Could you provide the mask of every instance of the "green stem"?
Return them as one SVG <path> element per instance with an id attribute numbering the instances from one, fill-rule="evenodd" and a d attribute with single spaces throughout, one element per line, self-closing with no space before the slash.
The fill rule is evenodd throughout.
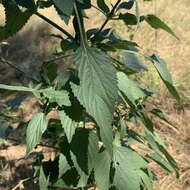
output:
<path id="1" fill-rule="evenodd" d="M 82 26 L 82 25 L 78 11 L 76 4 L 74 4 L 74 8 L 77 20 L 80 32 L 81 39 L 81 43 L 85 50 L 87 45 L 88 44 L 87 41 L 86 32 L 85 34 L 84 26 Z"/>
<path id="2" fill-rule="evenodd" d="M 57 29 L 67 36 L 68 38 L 74 41 L 74 39 L 72 35 L 68 33 L 68 32 L 58 25 L 43 15 L 38 12 L 35 13 L 35 14 L 42 19 Z"/>
<path id="3" fill-rule="evenodd" d="M 99 31 L 95 36 L 98 36 L 104 28 L 106 25 L 112 18 L 117 7 L 121 1 L 122 0 L 118 0 L 114 6 L 113 7 L 111 11 L 108 15 L 106 20 L 105 21 L 102 25 Z"/>

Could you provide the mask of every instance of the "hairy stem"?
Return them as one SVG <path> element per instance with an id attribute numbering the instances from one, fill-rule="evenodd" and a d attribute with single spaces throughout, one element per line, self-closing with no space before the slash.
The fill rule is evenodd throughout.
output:
<path id="1" fill-rule="evenodd" d="M 34 13 L 39 17 L 45 21 L 49 24 L 51 25 L 60 31 L 64 34 L 70 39 L 74 41 L 74 40 L 73 36 L 61 27 L 46 17 L 38 12 Z"/>

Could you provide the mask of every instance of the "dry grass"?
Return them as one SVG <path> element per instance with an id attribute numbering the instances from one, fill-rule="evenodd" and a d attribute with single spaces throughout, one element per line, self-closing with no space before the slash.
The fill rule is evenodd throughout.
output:
<path id="1" fill-rule="evenodd" d="M 169 94 L 164 86 L 165 85 L 160 85 L 160 80 L 154 75 L 155 71 L 151 69 L 152 75 L 145 74 L 141 80 L 149 86 L 160 92 L 161 96 L 157 97 L 153 102 L 158 107 L 165 113 L 168 119 L 180 129 L 177 131 L 162 122 L 155 120 L 156 129 L 166 144 L 170 153 L 174 156 L 179 165 L 181 175 L 179 179 L 175 179 L 175 174 L 170 175 L 166 175 L 159 167 L 154 164 L 152 167 L 160 177 L 159 184 L 163 190 L 190 190 L 190 107 L 190 47 L 190 16 L 189 12 L 190 2 L 189 0 L 179 0 L 174 2 L 173 0 L 162 0 L 157 1 L 156 12 L 157 16 L 164 20 L 175 32 L 180 39 L 180 42 L 163 31 L 157 31 L 157 38 L 155 38 L 155 31 L 150 28 L 146 23 L 143 23 L 140 30 L 135 34 L 134 41 L 138 42 L 144 53 L 151 55 L 152 52 L 156 51 L 160 56 L 164 58 L 173 76 L 174 82 L 182 97 L 185 105 L 185 113 L 182 112 L 174 99 Z M 10 46 L 5 49 L 7 58 L 17 64 L 23 63 L 30 66 L 35 72 L 35 68 L 44 57 L 50 56 L 53 49 L 56 47 L 52 46 L 52 42 L 55 46 L 57 42 L 49 38 L 48 33 L 58 31 L 50 29 L 47 25 L 42 25 L 41 21 L 34 16 L 30 21 L 29 25 L 19 34 L 9 40 Z M 139 0 L 141 14 L 155 13 L 155 6 L 156 0 L 149 2 L 143 2 L 143 0 Z M 100 22 L 103 23 L 103 17 L 94 10 L 88 14 L 91 17 L 95 16 L 93 23 L 87 22 L 88 28 L 97 26 Z M 67 28 L 55 14 L 54 10 L 50 9 L 48 13 L 43 13 L 64 27 L 73 32 L 70 24 Z M 123 37 L 128 37 L 127 28 L 122 24 L 113 25 Z M 155 183 L 155 190 L 158 189 Z M 7 169 L 6 163 L 3 164 Z M 3 75 L 5 80 L 7 76 Z M 39 31 L 38 26 L 41 26 Z M 1 82 L 4 81 L 1 77 Z M 13 159 L 9 158 L 10 162 Z"/>

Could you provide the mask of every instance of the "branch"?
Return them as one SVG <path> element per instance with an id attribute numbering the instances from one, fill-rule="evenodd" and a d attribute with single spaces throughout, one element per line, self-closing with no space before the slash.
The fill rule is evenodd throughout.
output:
<path id="1" fill-rule="evenodd" d="M 39 17 L 45 21 L 49 24 L 51 25 L 60 31 L 64 34 L 70 39 L 74 41 L 74 40 L 73 36 L 61 27 L 46 17 L 38 12 L 34 13 Z"/>

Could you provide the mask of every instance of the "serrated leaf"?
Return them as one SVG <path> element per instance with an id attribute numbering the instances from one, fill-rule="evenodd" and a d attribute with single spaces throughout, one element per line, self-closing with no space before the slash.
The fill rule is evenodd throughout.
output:
<path id="1" fill-rule="evenodd" d="M 22 28 L 26 23 L 32 15 L 33 13 L 33 11 L 26 9 L 28 10 L 23 10 L 19 9 L 19 8 L 15 3 L 8 0 L 3 0 L 2 3 L 5 9 L 6 23 L 4 27 L 0 26 L 0 42 L 12 36 L 18 32 L 18 31 L 22 29 Z"/>
<path id="2" fill-rule="evenodd" d="M 124 147 L 114 147 L 114 153 L 113 151 L 114 161 L 115 172 L 114 181 L 114 185 L 116 185 L 116 188 L 120 190 L 140 190 L 140 182 L 141 182 L 140 178 L 133 167 L 133 162 L 130 162 L 132 161 L 128 159 L 128 154 L 125 149 Z"/>
<path id="3" fill-rule="evenodd" d="M 64 174 L 65 174 L 68 169 L 70 169 L 70 165 L 69 165 L 65 156 L 63 155 L 65 154 L 60 154 L 59 159 L 59 178 Z"/>
<path id="4" fill-rule="evenodd" d="M 146 16 L 145 19 L 146 21 L 152 28 L 157 29 L 162 29 L 164 30 L 173 36 L 177 39 L 179 39 L 176 35 L 171 29 L 171 28 L 167 26 L 164 22 L 154 15 L 150 14 Z"/>
<path id="5" fill-rule="evenodd" d="M 44 133 L 47 128 L 48 122 L 44 113 L 36 113 L 38 114 L 34 114 L 28 125 L 26 133 L 26 142 L 27 146 L 26 155 L 28 155 L 28 154 L 39 142 L 43 133 Z"/>
<path id="6" fill-rule="evenodd" d="M 70 18 L 70 17 L 72 14 L 75 1 L 73 0 L 53 0 L 54 5 L 57 11 L 60 16 L 65 22 L 67 25 L 68 23 L 68 22 Z"/>
<path id="7" fill-rule="evenodd" d="M 49 180 L 49 176 L 47 179 L 46 177 L 43 170 L 43 167 L 40 168 L 40 173 L 39 180 L 40 190 L 48 190 Z"/>
<path id="8" fill-rule="evenodd" d="M 107 14 L 108 13 L 110 12 L 109 7 L 106 5 L 105 0 L 97 0 L 97 4 L 100 9 Z"/>
<path id="9" fill-rule="evenodd" d="M 109 189 L 110 180 L 109 182 L 110 176 L 110 172 L 111 158 L 108 152 L 106 150 L 101 153 L 98 153 L 95 159 L 95 163 L 94 170 L 95 179 L 97 186 L 99 190 L 105 190 Z"/>
<path id="10" fill-rule="evenodd" d="M 64 131 L 67 137 L 68 141 L 68 142 L 72 142 L 71 141 L 76 129 L 77 122 L 74 121 L 66 115 L 64 111 L 59 111 L 59 116 L 61 120 L 62 127 L 64 128 Z"/>
<path id="11" fill-rule="evenodd" d="M 146 173 L 141 170 L 137 170 L 138 175 L 140 176 L 143 183 L 147 190 L 153 190 L 153 187 L 149 177 L 148 177 Z"/>
<path id="12" fill-rule="evenodd" d="M 50 102 L 55 102 L 60 106 L 64 106 L 62 105 L 69 106 L 71 105 L 70 99 L 69 101 L 69 96 L 68 92 L 64 90 L 60 90 L 58 91 L 51 88 L 46 88 L 48 89 L 44 89 L 39 92 L 42 92 L 44 96 L 48 98 Z"/>
<path id="13" fill-rule="evenodd" d="M 154 65 L 160 76 L 162 80 L 168 89 L 171 94 L 178 102 L 179 103 L 181 103 L 181 99 L 176 89 L 173 85 L 172 77 L 171 76 L 166 64 L 163 59 L 161 59 L 158 55 L 154 54 L 151 57 Z"/>
<path id="14" fill-rule="evenodd" d="M 114 111 L 114 106 L 118 96 L 117 82 L 116 75 L 116 71 L 114 67 L 110 58 L 106 54 L 99 50 L 95 48 L 86 47 L 86 50 L 80 47 L 75 54 L 74 59 L 79 67 L 79 72 L 80 86 L 73 84 L 71 84 L 73 92 L 80 102 L 86 109 L 89 114 L 94 117 L 95 120 L 100 128 L 100 134 L 103 142 L 110 152 L 112 152 L 112 145 L 113 137 L 111 124 Z"/>

